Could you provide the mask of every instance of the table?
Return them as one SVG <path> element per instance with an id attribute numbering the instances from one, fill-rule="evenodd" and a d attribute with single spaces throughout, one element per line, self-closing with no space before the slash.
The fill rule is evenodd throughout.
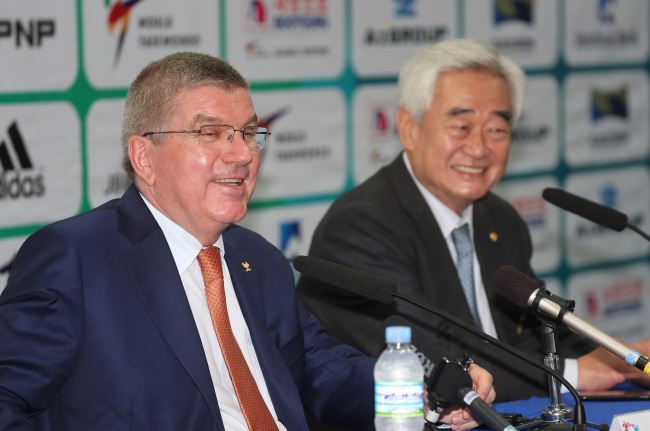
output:
<path id="1" fill-rule="evenodd" d="M 624 400 L 626 401 L 583 401 L 585 412 L 586 420 L 593 423 L 610 425 L 614 415 L 640 411 L 650 409 L 650 401 Z M 504 403 L 498 403 L 493 406 L 499 413 L 519 413 L 528 418 L 534 418 L 540 416 L 541 411 L 548 408 L 550 402 L 548 398 L 533 397 L 527 400 L 516 401 Z M 569 392 L 562 395 L 562 401 L 566 407 L 574 408 L 576 402 Z M 629 384 L 623 384 L 616 387 L 615 390 L 640 390 L 645 389 Z"/>

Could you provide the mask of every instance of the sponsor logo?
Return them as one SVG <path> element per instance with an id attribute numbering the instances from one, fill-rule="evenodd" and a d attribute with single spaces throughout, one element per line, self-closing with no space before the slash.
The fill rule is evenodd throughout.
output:
<path id="1" fill-rule="evenodd" d="M 280 248 L 287 258 L 294 258 L 297 254 L 288 257 L 287 253 L 291 253 L 289 249 L 292 242 L 296 240 L 300 241 L 302 239 L 300 222 L 296 220 L 293 220 L 280 223 Z"/>
<path id="2" fill-rule="evenodd" d="M 513 21 L 519 21 L 528 24 L 532 24 L 532 11 L 534 7 L 533 0 L 495 0 L 494 2 L 493 13 L 494 25 L 498 26 L 506 22 Z"/>
<path id="3" fill-rule="evenodd" d="M 493 25 L 496 27 L 512 22 L 520 22 L 529 25 L 533 24 L 533 18 L 532 11 L 534 7 L 533 0 L 495 0 L 493 8 Z M 519 36 L 517 37 L 502 37 L 494 38 L 490 43 L 497 49 L 511 52 L 516 51 L 524 52 L 535 50 L 537 43 L 533 37 L 527 36 Z"/>
<path id="4" fill-rule="evenodd" d="M 272 132 L 272 144 L 278 148 L 275 152 L 275 158 L 280 161 L 307 160 L 322 158 L 328 158 L 332 150 L 328 147 L 303 147 L 308 141 L 308 134 L 306 130 L 285 130 L 277 132 Z M 284 107 L 271 114 L 258 120 L 258 125 L 272 129 L 272 123 L 286 114 L 290 111 L 290 107 Z M 300 148 L 295 146 L 300 144 Z"/>
<path id="5" fill-rule="evenodd" d="M 108 27 L 109 33 L 112 33 L 118 25 L 120 26 L 116 50 L 114 57 L 114 66 L 116 66 L 119 61 L 130 20 L 131 9 L 142 0 L 127 0 L 123 2 L 119 0 L 111 7 L 108 19 Z"/>
<path id="6" fill-rule="evenodd" d="M 627 88 L 623 86 L 620 90 L 614 91 L 604 91 L 596 89 L 591 89 L 591 118 L 594 123 L 606 117 L 618 117 L 626 120 L 628 116 L 627 101 Z"/>
<path id="7" fill-rule="evenodd" d="M 615 16 L 612 10 L 611 4 L 615 4 L 617 0 L 599 0 L 598 5 L 598 10 L 597 14 L 598 14 L 597 18 L 599 22 L 606 24 L 613 24 L 615 21 Z"/>
<path id="8" fill-rule="evenodd" d="M 630 29 L 612 28 L 616 21 L 615 9 L 614 6 L 618 0 L 600 0 L 597 12 L 597 21 L 606 28 L 588 32 L 580 32 L 575 35 L 575 43 L 578 48 L 589 49 L 594 48 L 599 49 L 606 48 L 610 49 L 619 48 L 627 48 L 640 45 L 640 40 L 638 30 Z"/>
<path id="9" fill-rule="evenodd" d="M 512 205 L 525 221 L 529 228 L 541 228 L 545 226 L 547 221 L 546 212 L 547 214 L 547 208 L 546 201 L 540 196 L 521 196 L 515 198 L 510 201 Z"/>
<path id="10" fill-rule="evenodd" d="M 116 31 L 118 40 L 113 65 L 117 67 L 124 46 L 127 30 L 135 26 L 139 32 L 137 39 L 137 44 L 141 49 L 152 48 L 170 47 L 180 49 L 188 49 L 197 48 L 201 43 L 201 33 L 170 33 L 174 26 L 174 17 L 170 15 L 156 15 L 139 17 L 131 24 L 131 16 L 134 6 L 143 0 L 119 0 L 110 8 L 108 20 L 108 29 L 110 34 Z"/>
<path id="11" fill-rule="evenodd" d="M 371 28 L 367 29 L 363 40 L 365 44 L 374 46 L 381 45 L 419 44 L 426 43 L 434 43 L 443 39 L 448 33 L 448 27 L 438 26 L 436 27 L 392 27 L 385 29 L 375 29 Z"/>
<path id="12" fill-rule="evenodd" d="M 596 89 L 592 89 L 591 94 L 591 103 L 590 110 L 592 123 L 597 123 L 606 118 L 619 118 L 625 120 L 628 118 L 627 95 L 627 88 L 623 86 L 620 90 L 608 92 Z M 601 131 L 590 136 L 590 143 L 593 148 L 608 148 L 620 146 L 629 144 L 630 139 L 628 130 L 618 128 L 619 130 Z"/>
<path id="13" fill-rule="evenodd" d="M 386 138 L 392 138 L 397 136 L 397 131 L 396 126 L 392 123 L 392 119 L 390 114 L 391 110 L 384 106 L 381 106 L 372 108 L 371 117 L 371 123 L 370 127 L 371 133 L 371 138 L 378 138 L 383 140 Z"/>
<path id="14" fill-rule="evenodd" d="M 9 126 L 7 130 L 8 140 L 4 140 L 0 141 L 0 164 L 3 169 L 0 179 L 0 200 L 10 198 L 10 199 L 38 197 L 42 196 L 45 192 L 44 178 L 42 174 L 33 172 L 33 163 L 19 129 L 18 124 L 14 121 Z"/>
<path id="15" fill-rule="evenodd" d="M 248 2 L 244 9 L 243 20 L 243 26 L 246 31 L 254 32 L 273 31 L 286 31 L 305 30 L 324 29 L 329 27 L 328 4 L 328 0 L 275 0 L 270 4 L 263 0 L 254 0 Z"/>
<path id="16" fill-rule="evenodd" d="M 643 281 L 640 279 L 631 279 L 617 282 L 611 285 L 603 287 L 600 291 L 600 299 L 595 292 L 588 292 L 585 296 L 588 312 L 590 318 L 613 318 L 619 316 L 624 316 L 631 312 L 637 312 L 643 310 Z"/>
<path id="17" fill-rule="evenodd" d="M 249 2 L 246 14 L 246 20 L 247 24 L 256 28 L 268 27 L 269 23 L 269 17 L 268 10 L 264 2 L 259 0 L 254 0 Z"/>
<path id="18" fill-rule="evenodd" d="M 29 48 L 41 48 L 46 40 L 55 36 L 56 32 L 56 22 L 52 19 L 30 19 L 26 21 L 22 21 L 18 19 L 14 21 L 3 18 L 0 22 L 0 47 L 3 43 L 3 39 L 13 42 L 16 48 L 21 48 L 25 46 Z"/>
<path id="19" fill-rule="evenodd" d="M 414 7 L 415 5 L 415 0 L 395 0 L 394 2 L 396 7 L 395 10 L 395 16 L 400 17 L 411 17 L 418 16 Z"/>

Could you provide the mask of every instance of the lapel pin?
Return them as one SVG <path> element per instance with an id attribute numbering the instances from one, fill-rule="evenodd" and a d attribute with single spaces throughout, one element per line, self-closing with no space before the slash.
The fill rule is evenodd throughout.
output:
<path id="1" fill-rule="evenodd" d="M 245 268 L 246 272 L 251 271 L 250 266 L 249 268 L 249 263 L 247 262 L 242 262 L 242 266 Z"/>
<path id="2" fill-rule="evenodd" d="M 498 234 L 495 232 L 491 232 L 489 235 L 490 240 L 493 242 L 497 242 L 498 240 Z"/>

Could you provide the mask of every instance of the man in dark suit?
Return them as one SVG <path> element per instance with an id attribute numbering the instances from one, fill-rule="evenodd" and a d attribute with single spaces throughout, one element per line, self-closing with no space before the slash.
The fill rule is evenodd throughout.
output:
<path id="1" fill-rule="evenodd" d="M 69 430 L 307 430 L 304 410 L 321 421 L 357 429 L 373 429 L 373 359 L 334 340 L 313 316 L 306 313 L 295 299 L 293 272 L 281 252 L 255 233 L 232 224 L 244 217 L 254 188 L 260 160 L 259 151 L 266 146 L 269 130 L 259 126 L 244 77 L 224 61 L 198 53 L 177 53 L 147 65 L 130 87 L 125 106 L 122 136 L 124 167 L 134 182 L 122 197 L 81 215 L 44 227 L 28 238 L 17 255 L 8 283 L 0 298 L 0 427 L 3 431 L 64 429 Z M 467 410 L 451 409 L 445 417 L 461 430 L 477 425 Z M 491 376 L 478 367 L 471 374 L 482 395 L 492 402 Z"/>
<path id="2" fill-rule="evenodd" d="M 433 45 L 414 55 L 403 67 L 399 77 L 400 105 L 397 115 L 397 128 L 405 152 L 365 182 L 344 194 L 334 202 L 315 231 L 310 248 L 310 255 L 386 276 L 398 282 L 399 291 L 452 314 L 509 344 L 530 353 L 539 353 L 540 337 L 534 331 L 535 321 L 515 305 L 496 294 L 491 283 L 492 276 L 501 265 L 510 265 L 533 277 L 530 261 L 532 253 L 531 239 L 525 223 L 511 206 L 490 191 L 505 173 L 513 122 L 520 114 L 526 86 L 525 74 L 516 64 L 490 47 L 468 40 L 453 40 Z M 298 290 L 299 299 L 336 337 L 370 355 L 379 354 L 382 340 L 372 336 L 388 316 L 400 314 L 430 335 L 429 342 L 451 355 L 467 354 L 493 374 L 498 399 L 502 401 L 548 394 L 548 382 L 545 374 L 439 318 L 401 301 L 385 305 L 354 297 L 335 289 L 302 278 Z M 642 378 L 643 374 L 598 348 L 590 355 L 565 363 L 565 374 L 581 389 L 606 389 L 627 378 Z M 561 355 L 576 357 L 592 348 L 573 343 L 562 347 Z M 463 230 L 467 236 L 466 247 L 455 236 Z M 464 268 L 460 256 L 468 257 Z"/>

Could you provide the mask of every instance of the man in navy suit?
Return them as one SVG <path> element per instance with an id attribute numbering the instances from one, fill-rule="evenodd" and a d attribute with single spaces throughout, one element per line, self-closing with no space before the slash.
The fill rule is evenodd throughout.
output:
<path id="1" fill-rule="evenodd" d="M 246 413 L 212 321 L 224 315 L 208 307 L 202 269 L 197 256 L 210 247 L 223 268 L 222 289 L 232 333 L 261 403 L 254 405 L 280 430 L 306 430 L 305 410 L 317 420 L 356 429 L 373 429 L 373 359 L 334 340 L 295 300 L 293 272 L 281 252 L 255 233 L 232 224 L 243 218 L 255 185 L 260 159 L 259 151 L 266 146 L 269 130 L 259 126 L 244 77 L 224 61 L 198 53 L 177 53 L 147 65 L 130 87 L 125 106 L 122 135 L 124 166 L 134 183 L 122 197 L 83 214 L 42 228 L 28 238 L 17 254 L 7 286 L 0 297 L 0 427 L 3 431 L 36 430 L 202 430 L 234 430 L 261 429 Z M 476 366 L 471 373 L 479 393 L 491 402 L 494 398 L 490 375 Z M 466 409 L 450 409 L 445 418 L 461 431 L 477 424 Z"/>
<path id="2" fill-rule="evenodd" d="M 521 113 L 526 85 L 525 73 L 511 60 L 490 47 L 470 40 L 457 39 L 435 44 L 421 50 L 403 65 L 398 82 L 400 97 L 396 124 L 404 152 L 366 181 L 339 197 L 332 205 L 316 229 L 311 244 L 310 255 L 386 276 L 396 281 L 401 292 L 456 316 L 509 344 L 541 358 L 540 336 L 534 331 L 539 322 L 493 290 L 491 278 L 501 265 L 510 265 L 534 278 L 531 266 L 532 246 L 527 226 L 511 205 L 490 191 L 505 173 L 513 124 Z M 372 337 L 388 316 L 399 314 L 410 320 L 448 355 L 455 357 L 467 353 L 493 375 L 499 401 L 548 395 L 548 380 L 544 373 L 435 316 L 407 303 L 401 302 L 385 305 L 349 296 L 344 292 L 302 279 L 297 294 L 307 310 L 316 315 L 335 337 L 372 356 L 382 349 L 381 337 Z M 647 376 L 600 348 L 594 350 L 576 336 L 562 339 L 560 354 L 564 361 L 563 372 L 578 389 L 607 389 L 627 379 L 649 384 Z M 458 260 L 453 231 L 466 226 L 473 248 L 470 253 L 472 303 L 478 306 L 471 308 L 456 268 Z M 634 345 L 644 354 L 650 349 L 650 339 Z"/>

